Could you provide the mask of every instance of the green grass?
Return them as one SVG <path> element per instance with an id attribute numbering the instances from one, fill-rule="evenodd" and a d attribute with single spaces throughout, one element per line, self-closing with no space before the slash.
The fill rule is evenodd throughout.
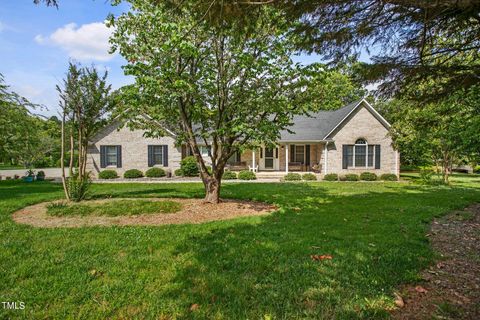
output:
<path id="1" fill-rule="evenodd" d="M 162 201 L 134 200 L 117 200 L 112 202 L 102 203 L 76 203 L 72 204 L 60 203 L 53 203 L 47 206 L 47 214 L 54 216 L 87 216 L 91 215 L 96 216 L 125 216 L 158 213 L 174 213 L 179 211 L 182 207 L 180 203 L 168 200 Z"/>
<path id="2" fill-rule="evenodd" d="M 0 297 L 2 301 L 24 301 L 26 310 L 16 311 L 0 310 L 0 318 L 99 319 L 111 318 L 146 319 L 379 319 L 388 317 L 387 309 L 393 306 L 393 292 L 400 284 L 418 281 L 418 272 L 433 262 L 435 256 L 425 235 L 432 219 L 480 200 L 480 182 L 478 177 L 452 177 L 452 186 L 424 186 L 413 183 L 380 182 L 376 183 L 338 183 L 318 182 L 291 184 L 243 183 L 223 185 L 222 197 L 264 201 L 277 204 L 281 209 L 272 215 L 251 217 L 193 225 L 170 225 L 155 227 L 100 227 L 44 229 L 15 224 L 11 218 L 11 213 L 27 205 L 61 198 L 62 193 L 60 184 L 4 181 L 0 182 L 0 275 Z M 92 186 L 93 198 L 119 197 L 201 197 L 204 193 L 202 184 L 97 184 Z M 332 260 L 312 261 L 311 254 L 331 254 Z M 199 304 L 198 310 L 189 311 L 193 304 Z"/>

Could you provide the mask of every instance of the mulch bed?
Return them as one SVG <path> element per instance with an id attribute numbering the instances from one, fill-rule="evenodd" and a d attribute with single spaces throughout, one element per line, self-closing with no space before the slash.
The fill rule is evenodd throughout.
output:
<path id="1" fill-rule="evenodd" d="M 394 319 L 480 319 L 480 204 L 475 204 L 461 211 L 456 211 L 440 219 L 434 220 L 429 235 L 434 250 L 442 257 L 441 261 L 420 273 L 424 281 L 414 286 L 405 286 L 401 288 L 396 302 L 400 307 L 403 301 L 404 305 L 392 313 Z"/>
<path id="2" fill-rule="evenodd" d="M 275 206 L 261 202 L 234 200 L 223 200 L 219 205 L 204 203 L 202 199 L 156 198 L 142 198 L 141 200 L 160 201 L 168 200 L 178 202 L 182 204 L 182 209 L 178 212 L 169 214 L 159 213 L 125 216 L 72 216 L 64 217 L 52 216 L 47 214 L 47 206 L 49 202 L 42 203 L 26 207 L 12 214 L 13 220 L 18 223 L 47 228 L 62 227 L 108 226 L 113 225 L 121 226 L 136 225 L 155 225 L 178 224 L 195 224 L 212 221 L 224 220 L 242 217 L 264 215 L 277 210 Z M 129 200 L 124 198 L 106 199 L 89 201 L 89 203 L 104 203 L 108 201 L 125 200 Z"/>

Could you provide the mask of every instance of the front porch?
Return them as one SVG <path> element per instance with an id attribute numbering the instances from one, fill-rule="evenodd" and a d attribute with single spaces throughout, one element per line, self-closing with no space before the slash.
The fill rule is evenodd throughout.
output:
<path id="1" fill-rule="evenodd" d="M 273 148 L 263 146 L 254 150 L 248 150 L 236 156 L 234 160 L 229 163 L 227 169 L 234 171 L 249 170 L 260 173 L 270 173 L 278 176 L 282 176 L 289 172 L 310 172 L 318 174 L 323 173 L 325 165 L 326 157 L 325 148 L 326 144 L 323 142 L 317 142 L 313 143 L 281 143 L 277 146 Z"/>

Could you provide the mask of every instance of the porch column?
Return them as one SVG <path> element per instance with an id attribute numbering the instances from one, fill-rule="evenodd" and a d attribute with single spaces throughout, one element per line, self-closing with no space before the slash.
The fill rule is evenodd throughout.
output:
<path id="1" fill-rule="evenodd" d="M 254 148 L 252 151 L 252 162 L 253 172 L 256 172 L 256 153 Z"/>
<path id="2" fill-rule="evenodd" d="M 324 154 L 325 152 L 324 159 L 324 174 L 327 174 L 328 158 L 328 142 L 326 142 L 324 146 Z"/>
<path id="3" fill-rule="evenodd" d="M 286 164 L 285 172 L 288 173 L 288 169 L 289 157 L 289 144 L 286 144 L 285 147 L 285 166 Z"/>

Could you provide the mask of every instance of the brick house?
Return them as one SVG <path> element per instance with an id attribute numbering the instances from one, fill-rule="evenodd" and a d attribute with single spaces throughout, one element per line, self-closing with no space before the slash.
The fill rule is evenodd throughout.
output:
<path id="1" fill-rule="evenodd" d="M 322 174 L 333 173 L 342 174 L 368 171 L 379 174 L 388 173 L 399 175 L 399 153 L 393 149 L 389 131 L 390 125 L 366 100 L 362 99 L 334 111 L 322 111 L 306 116 L 294 116 L 293 125 L 290 129 L 293 133 L 282 131 L 276 147 L 272 148 L 263 147 L 234 155 L 229 161 L 227 169 L 236 170 L 248 169 L 260 172 L 288 173 L 293 171 L 312 172 Z M 172 173 L 179 168 L 181 159 L 190 154 L 189 150 L 184 146 L 176 146 L 174 133 L 160 138 L 145 138 L 143 130 L 131 130 L 125 127 L 119 128 L 119 123 L 112 123 L 96 136 L 90 143 L 88 154 L 88 168 L 95 176 L 103 169 L 114 169 L 120 174 L 129 169 L 147 170 L 151 167 L 160 167 Z M 202 156 L 208 157 L 208 149 L 201 145 Z"/>

